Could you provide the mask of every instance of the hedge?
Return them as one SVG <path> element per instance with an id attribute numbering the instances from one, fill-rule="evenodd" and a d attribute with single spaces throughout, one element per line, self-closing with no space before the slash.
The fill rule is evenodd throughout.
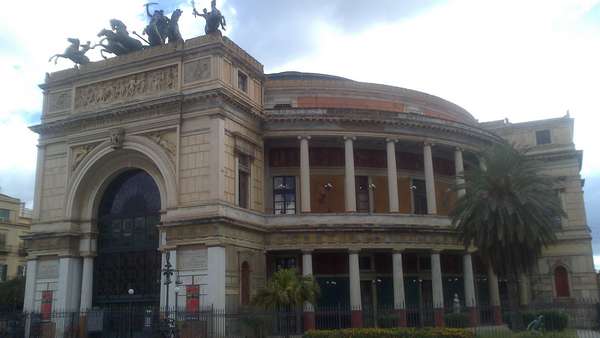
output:
<path id="1" fill-rule="evenodd" d="M 446 314 L 444 317 L 446 327 L 453 328 L 465 328 L 470 326 L 470 319 L 468 315 L 463 313 L 453 313 L 449 314 Z"/>
<path id="2" fill-rule="evenodd" d="M 388 329 L 378 328 L 355 328 L 353 329 L 329 330 L 322 330 L 310 331 L 304 334 L 304 338 L 473 338 L 475 337 L 473 332 L 465 329 L 447 328 L 424 328 L 420 329 L 410 328 L 392 328 Z"/>

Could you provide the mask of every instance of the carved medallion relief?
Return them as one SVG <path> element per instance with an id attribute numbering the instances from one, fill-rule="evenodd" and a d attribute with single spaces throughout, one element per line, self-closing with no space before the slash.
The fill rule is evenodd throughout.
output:
<path id="1" fill-rule="evenodd" d="M 184 83 L 189 83 L 199 81 L 207 80 L 211 78 L 211 58 L 204 58 L 186 63 L 184 64 L 183 73 Z"/>
<path id="2" fill-rule="evenodd" d="M 79 109 L 120 102 L 127 101 L 135 98 L 177 89 L 178 83 L 178 65 L 171 66 L 142 73 L 134 74 L 118 78 L 87 85 L 76 88 L 75 101 L 75 108 Z"/>

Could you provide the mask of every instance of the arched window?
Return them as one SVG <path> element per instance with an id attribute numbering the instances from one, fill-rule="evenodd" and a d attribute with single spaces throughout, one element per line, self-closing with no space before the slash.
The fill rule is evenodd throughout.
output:
<path id="1" fill-rule="evenodd" d="M 570 297 L 570 290 L 569 285 L 568 272 L 566 268 L 562 266 L 557 266 L 554 271 L 554 278 L 556 294 L 556 298 L 563 297 Z"/>
<path id="2" fill-rule="evenodd" d="M 160 292 L 160 273 L 161 257 L 158 248 L 158 225 L 160 221 L 160 212 L 161 206 L 160 193 L 154 179 L 144 171 L 136 169 L 123 172 L 113 179 L 102 196 L 98 212 L 98 243 L 97 256 L 94 262 L 94 306 L 130 305 L 133 301 L 137 304 L 154 306 L 158 304 Z M 134 297 L 128 294 L 129 288 L 135 292 Z"/>
<path id="3" fill-rule="evenodd" d="M 250 267 L 248 262 L 244 261 L 242 264 L 241 269 L 241 287 L 240 285 L 241 293 L 241 304 L 244 305 L 249 305 L 250 301 Z"/>

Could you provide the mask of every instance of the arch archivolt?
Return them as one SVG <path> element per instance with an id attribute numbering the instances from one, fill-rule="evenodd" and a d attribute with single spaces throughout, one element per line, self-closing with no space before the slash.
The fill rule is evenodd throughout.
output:
<path id="1" fill-rule="evenodd" d="M 176 170 L 170 154 L 162 147 L 151 139 L 143 136 L 127 135 L 119 149 L 114 149 L 112 143 L 108 140 L 95 147 L 81 162 L 73 173 L 69 181 L 65 212 L 66 219 L 82 222 L 89 222 L 95 219 L 99 202 L 104 191 L 113 178 L 119 174 L 129 169 L 142 169 L 152 176 L 157 185 L 161 195 L 161 209 L 164 211 L 177 205 L 177 193 Z"/>

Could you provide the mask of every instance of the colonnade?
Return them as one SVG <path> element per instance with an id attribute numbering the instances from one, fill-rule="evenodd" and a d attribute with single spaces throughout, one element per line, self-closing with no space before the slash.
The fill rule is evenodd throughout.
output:
<path id="1" fill-rule="evenodd" d="M 360 250 L 351 248 L 348 252 L 349 272 L 349 295 L 351 311 L 351 321 L 352 327 L 363 327 L 363 319 L 360 281 L 361 281 L 359 261 Z M 393 296 L 394 308 L 397 314 L 399 326 L 407 326 L 405 289 L 404 285 L 403 250 L 394 250 L 392 254 Z M 444 326 L 444 314 L 445 308 L 440 251 L 432 250 L 430 254 L 434 320 L 435 326 Z M 462 255 L 465 303 L 471 324 L 476 326 L 479 321 L 477 302 L 475 292 L 475 284 L 471 254 L 467 252 Z M 494 322 L 499 325 L 503 323 L 500 312 L 500 297 L 497 277 L 492 269 L 488 269 L 488 274 L 490 297 L 490 302 L 494 312 Z M 304 250 L 302 256 L 302 275 L 307 276 L 313 276 L 312 251 Z M 307 303 L 304 308 L 304 320 L 306 329 L 315 329 L 314 307 Z"/>
<path id="2" fill-rule="evenodd" d="M 345 178 L 344 182 L 345 202 L 345 212 L 356 212 L 356 199 L 354 149 L 354 143 L 357 137 L 349 136 L 344 136 L 344 143 L 345 164 L 344 168 Z M 309 151 L 309 142 L 312 136 L 299 136 L 300 146 L 300 184 L 301 206 L 300 210 L 304 213 L 311 212 L 310 191 L 310 174 Z M 397 183 L 396 147 L 397 139 L 386 139 L 386 147 L 389 212 L 399 212 L 399 195 Z M 426 141 L 423 145 L 424 173 L 426 190 L 427 206 L 427 213 L 431 215 L 437 214 L 437 208 L 435 178 L 433 162 L 432 149 L 433 144 Z M 454 153 L 455 171 L 459 176 L 464 170 L 462 149 L 456 147 Z M 457 176 L 457 183 L 463 183 L 462 177 Z M 460 190 L 459 195 L 464 194 L 464 190 Z"/>

